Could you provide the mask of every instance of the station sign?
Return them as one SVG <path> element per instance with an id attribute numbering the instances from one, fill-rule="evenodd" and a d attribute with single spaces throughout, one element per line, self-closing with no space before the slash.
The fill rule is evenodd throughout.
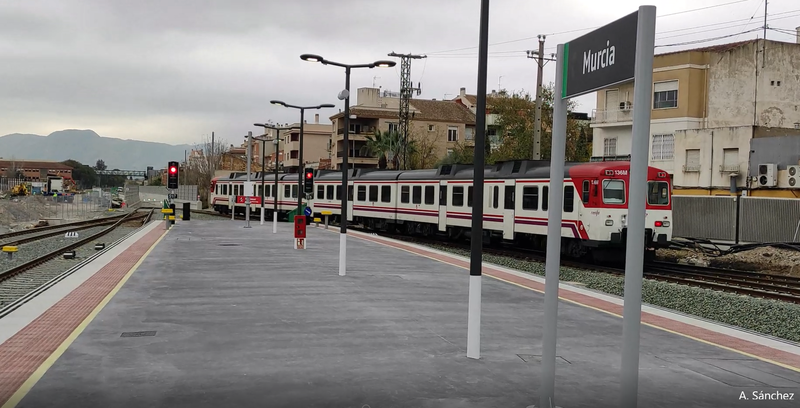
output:
<path id="1" fill-rule="evenodd" d="M 606 87 L 631 81 L 634 79 L 636 56 L 636 44 L 639 15 L 637 11 L 569 42 L 564 45 L 565 62 L 563 68 L 562 98 L 571 98 L 599 90 Z"/>

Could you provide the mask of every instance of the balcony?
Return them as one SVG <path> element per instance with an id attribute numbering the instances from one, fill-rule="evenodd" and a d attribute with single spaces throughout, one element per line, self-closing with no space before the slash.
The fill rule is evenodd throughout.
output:
<path id="1" fill-rule="evenodd" d="M 740 165 L 738 164 L 723 164 L 719 166 L 719 169 L 720 173 L 739 173 L 740 171 Z"/>
<path id="2" fill-rule="evenodd" d="M 360 126 L 350 130 L 349 135 L 370 135 L 374 134 L 378 127 L 372 126 Z M 340 128 L 336 131 L 338 135 L 344 135 L 344 128 Z"/>
<path id="3" fill-rule="evenodd" d="M 700 172 L 701 168 L 702 167 L 698 164 L 687 164 L 683 165 L 683 172 L 687 173 L 691 173 Z"/>
<path id="4" fill-rule="evenodd" d="M 630 125 L 632 122 L 632 116 L 633 112 L 632 107 L 630 109 L 594 110 L 592 115 L 591 124 L 602 124 L 611 125 L 615 124 L 622 125 Z"/>
<path id="5" fill-rule="evenodd" d="M 366 154 L 358 150 L 361 150 L 359 149 L 354 150 L 356 151 L 351 151 L 348 157 L 351 158 L 361 158 L 374 159 L 378 160 L 376 156 L 371 154 Z M 345 152 L 341 150 L 337 152 L 337 157 L 340 158 L 344 156 Z"/>

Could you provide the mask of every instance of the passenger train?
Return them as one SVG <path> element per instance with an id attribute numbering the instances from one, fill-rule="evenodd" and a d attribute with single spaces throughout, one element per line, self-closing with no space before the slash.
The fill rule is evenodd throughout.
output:
<path id="1" fill-rule="evenodd" d="M 471 227 L 474 167 L 470 165 L 445 165 L 436 169 L 404 170 L 351 169 L 348 178 L 348 222 L 360 224 L 369 229 L 398 231 L 408 234 L 432 235 L 443 234 L 452 239 L 468 237 Z M 590 253 L 598 259 L 598 254 L 612 254 L 616 260 L 625 246 L 627 230 L 626 224 L 630 162 L 621 161 L 611 162 L 565 163 L 564 177 L 562 239 L 562 253 L 574 257 L 581 257 Z M 485 179 L 483 228 L 485 237 L 491 240 L 522 241 L 529 248 L 544 248 L 547 232 L 550 167 L 546 161 L 511 161 L 485 167 Z M 655 249 L 668 246 L 672 236 L 671 188 L 669 175 L 660 169 L 649 167 L 647 176 L 646 223 L 646 249 L 651 257 Z M 298 173 L 280 174 L 276 183 L 274 174 L 270 173 L 262 186 L 259 173 L 254 175 L 255 195 L 260 198 L 263 189 L 265 210 L 271 215 L 277 194 L 277 207 L 281 217 L 297 207 Z M 330 211 L 335 222 L 341 216 L 341 171 L 318 170 L 314 178 L 314 191 L 306 202 L 316 217 L 323 211 Z M 242 195 L 247 174 L 235 173 L 226 178 L 216 178 L 212 181 L 210 203 L 219 213 L 244 212 L 245 206 Z M 261 206 L 258 199 L 251 201 L 251 213 L 258 214 Z M 230 202 L 234 196 L 240 196 L 237 203 Z"/>

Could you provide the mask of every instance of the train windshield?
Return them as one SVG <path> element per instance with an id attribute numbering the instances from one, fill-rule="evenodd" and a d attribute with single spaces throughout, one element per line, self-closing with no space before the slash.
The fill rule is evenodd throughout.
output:
<path id="1" fill-rule="evenodd" d="M 603 188 L 603 202 L 606 204 L 625 204 L 625 184 L 623 180 L 603 180 L 602 184 Z"/>
<path id="2" fill-rule="evenodd" d="M 667 182 L 659 181 L 649 181 L 648 184 L 648 204 L 653 205 L 665 205 L 669 204 L 669 185 Z"/>

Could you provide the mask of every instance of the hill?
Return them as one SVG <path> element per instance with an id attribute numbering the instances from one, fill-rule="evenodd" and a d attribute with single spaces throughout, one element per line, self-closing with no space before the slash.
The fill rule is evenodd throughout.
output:
<path id="1" fill-rule="evenodd" d="M 22 160 L 44 160 L 61 161 L 73 159 L 93 167 L 98 159 L 103 159 L 108 169 L 145 170 L 149 165 L 157 169 L 166 167 L 167 162 L 171 160 L 184 161 L 184 150 L 189 150 L 193 147 L 189 145 L 173 145 L 162 143 L 103 137 L 91 130 L 77 130 L 72 129 L 54 132 L 47 136 L 27 134 L 12 134 L 0 137 L 0 157 L 7 160 L 13 157 Z"/>

